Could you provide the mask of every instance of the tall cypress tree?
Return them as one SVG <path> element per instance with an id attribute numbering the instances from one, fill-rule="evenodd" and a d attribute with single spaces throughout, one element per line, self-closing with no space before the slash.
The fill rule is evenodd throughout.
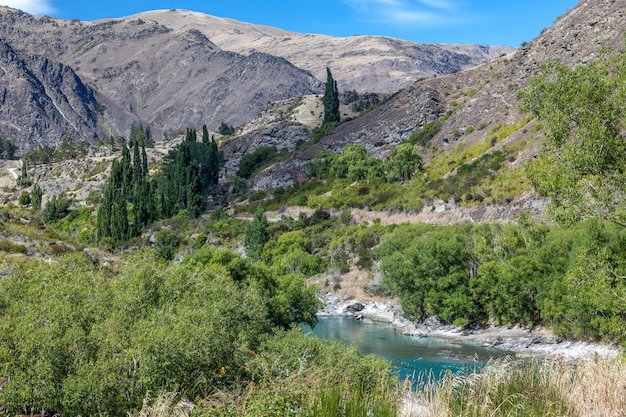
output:
<path id="1" fill-rule="evenodd" d="M 105 190 L 103 198 L 98 209 L 97 216 L 97 239 L 100 240 L 104 238 L 112 236 L 111 221 L 111 215 L 113 195 L 112 188 L 109 183 Z"/>
<path id="2" fill-rule="evenodd" d="M 141 150 L 142 164 L 142 170 L 144 178 L 145 178 L 149 175 L 148 168 L 148 159 L 146 151 L 145 146 L 142 146 Z"/>
<path id="3" fill-rule="evenodd" d="M 143 177 L 143 169 L 139 149 L 139 143 L 136 141 L 133 146 L 133 174 L 132 179 L 134 185 L 140 183 Z"/>
<path id="4" fill-rule="evenodd" d="M 145 139 L 145 143 L 142 145 L 150 147 L 154 147 L 154 142 L 152 138 L 151 131 L 149 126 L 148 125 L 145 129 L 145 134 L 144 132 Z"/>
<path id="5" fill-rule="evenodd" d="M 125 241 L 129 236 L 129 228 L 128 215 L 126 203 L 126 200 L 121 191 L 117 190 L 114 193 L 114 203 L 111 210 L 111 221 L 112 237 L 115 242 Z"/>
<path id="6" fill-rule="evenodd" d="M 118 160 L 113 160 L 110 175 L 104 193 L 103 199 L 98 209 L 97 220 L 97 237 L 99 241 L 104 238 L 113 236 L 113 216 L 112 212 L 115 201 L 115 195 L 116 189 L 121 189 L 123 182 L 123 178 L 120 165 Z"/>
<path id="7" fill-rule="evenodd" d="M 325 88 L 325 92 L 323 97 L 324 113 L 324 123 L 329 123 L 340 122 L 339 99 L 339 95 L 338 90 L 337 83 L 334 79 L 329 68 L 327 66 L 327 80 Z"/>
<path id="8" fill-rule="evenodd" d="M 219 151 L 218 146 L 214 137 L 208 144 L 208 159 L 207 163 L 208 167 L 209 184 L 212 186 L 217 185 L 219 180 L 219 173 L 225 163 L 223 151 Z"/>
<path id="9" fill-rule="evenodd" d="M 129 197 L 132 189 L 132 181 L 133 173 L 131 165 L 131 161 L 130 152 L 128 148 L 124 144 L 122 151 L 121 169 L 122 177 L 122 182 L 121 186 L 122 196 L 125 197 Z"/>
<path id="10" fill-rule="evenodd" d="M 190 142 L 196 142 L 197 140 L 197 135 L 196 130 L 191 128 L 187 128 L 186 134 L 185 141 Z"/>
<path id="11" fill-rule="evenodd" d="M 206 124 L 204 124 L 202 128 L 202 143 L 206 144 L 209 143 L 209 133 Z"/>

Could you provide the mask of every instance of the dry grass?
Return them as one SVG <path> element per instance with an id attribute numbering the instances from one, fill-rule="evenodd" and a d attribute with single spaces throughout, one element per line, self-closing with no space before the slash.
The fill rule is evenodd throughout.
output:
<path id="1" fill-rule="evenodd" d="M 443 381 L 422 381 L 423 390 L 412 391 L 409 383 L 399 391 L 375 392 L 373 397 L 361 398 L 357 396 L 347 400 L 357 400 L 369 405 L 383 401 L 391 406 L 390 412 L 397 400 L 399 392 L 405 392 L 397 413 L 399 417 L 488 417 L 498 416 L 533 417 L 626 417 L 626 364 L 619 360 L 604 360 L 597 358 L 592 361 L 573 362 L 549 360 L 527 362 L 507 360 L 496 361 L 480 372 L 461 376 L 448 375 Z M 283 415 L 332 415 L 321 410 L 324 391 L 309 398 L 297 385 L 303 383 L 307 386 L 319 380 L 320 374 L 313 373 L 303 380 L 293 376 L 269 387 L 265 387 L 253 384 L 237 392 L 223 393 L 221 398 L 213 397 L 210 403 L 231 403 L 230 411 L 223 410 L 216 415 L 254 415 L 255 410 L 268 415 L 281 415 L 280 407 L 286 407 L 282 411 Z M 162 394 L 153 401 L 147 399 L 141 411 L 133 417 L 157 417 L 189 415 L 192 405 L 186 401 L 176 402 L 175 394 Z M 302 408 L 294 409 L 281 402 L 274 402 L 278 398 L 283 400 L 288 399 L 301 404 Z M 199 415 L 205 415 L 208 410 L 214 408 L 205 403 L 200 405 Z M 330 391 L 337 398 L 344 397 L 345 393 Z M 371 415 L 364 411 L 362 416 Z"/>
<path id="2" fill-rule="evenodd" d="M 193 407 L 193 405 L 185 399 L 176 402 L 177 394 L 175 393 L 162 393 L 153 400 L 148 396 L 144 399 L 142 409 L 138 412 L 134 414 L 129 413 L 129 416 L 136 417 L 187 417 L 190 413 Z"/>
<path id="3" fill-rule="evenodd" d="M 575 411 L 574 415 L 582 417 L 611 416 L 626 416 L 626 365 L 621 361 L 605 361 L 598 359 L 578 365 L 576 370 L 570 368 L 569 373 L 561 376 L 563 387 L 563 393 Z M 568 384 L 568 377 L 572 382 Z"/>
<path id="4" fill-rule="evenodd" d="M 626 365 L 621 361 L 596 359 L 592 361 L 581 361 L 577 363 L 550 360 L 525 362 L 513 361 L 497 361 L 479 373 L 473 373 L 466 376 L 448 376 L 444 381 L 429 383 L 422 392 L 406 394 L 403 410 L 399 413 L 402 417 L 417 416 L 439 417 L 490 416 L 528 416 L 617 417 L 626 416 Z"/>

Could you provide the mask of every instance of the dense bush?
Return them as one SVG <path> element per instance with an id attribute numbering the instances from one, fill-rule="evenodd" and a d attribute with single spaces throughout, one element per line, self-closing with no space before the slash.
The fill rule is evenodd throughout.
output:
<path id="1" fill-rule="evenodd" d="M 206 248 L 180 265 L 165 265 L 147 252 L 131 256 L 115 269 L 95 266 L 81 255 L 71 255 L 53 262 L 29 261 L 14 264 L 11 274 L 0 281 L 0 361 L 3 365 L 2 373 L 9 381 L 2 390 L 0 405 L 11 414 L 34 413 L 73 415 L 122 415 L 131 410 L 139 408 L 146 393 L 164 390 L 192 398 L 208 396 L 215 389 L 228 387 L 249 372 L 244 365 L 249 358 L 248 349 L 258 349 L 262 340 L 274 327 L 287 328 L 301 322 L 314 323 L 317 303 L 313 290 L 305 290 L 302 280 L 270 273 L 266 268 L 254 265 L 233 253 Z"/>
<path id="2" fill-rule="evenodd" d="M 239 165 L 239 169 L 236 175 L 242 178 L 248 179 L 262 166 L 270 161 L 278 152 L 275 146 L 262 146 L 255 149 L 253 152 L 247 153 L 241 158 Z"/>
<path id="3" fill-rule="evenodd" d="M 418 320 L 430 315 L 437 315 L 450 322 L 463 323 L 482 322 L 491 319 L 503 324 L 548 325 L 561 335 L 577 338 L 626 342 L 626 303 L 626 284 L 623 279 L 626 267 L 622 254 L 626 248 L 626 230 L 612 224 L 588 221 L 571 228 L 549 227 L 539 224 L 533 224 L 522 218 L 517 225 L 460 225 L 442 226 L 414 225 L 399 226 L 387 237 L 375 252 L 380 259 L 386 287 L 401 297 L 404 311 Z"/>

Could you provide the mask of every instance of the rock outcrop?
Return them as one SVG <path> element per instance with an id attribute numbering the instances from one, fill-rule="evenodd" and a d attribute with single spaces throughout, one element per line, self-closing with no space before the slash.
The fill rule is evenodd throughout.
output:
<path id="1" fill-rule="evenodd" d="M 43 145 L 55 145 L 65 136 L 69 136 L 92 139 L 99 133 L 98 118 L 99 105 L 92 89 L 84 84 L 71 68 L 42 56 L 17 53 L 8 43 L 0 38 L 0 136 L 13 139 L 20 150 Z"/>

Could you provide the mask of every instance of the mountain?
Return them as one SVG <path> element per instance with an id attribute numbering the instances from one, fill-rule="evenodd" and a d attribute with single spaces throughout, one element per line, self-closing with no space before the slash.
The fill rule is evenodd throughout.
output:
<path id="1" fill-rule="evenodd" d="M 144 12 L 128 18 L 152 20 L 175 30 L 199 30 L 222 49 L 246 55 L 261 52 L 285 58 L 297 66 L 311 72 L 317 79 L 326 80 L 326 67 L 330 67 L 341 91 L 355 90 L 361 92 L 393 93 L 410 85 L 417 79 L 445 75 L 467 69 L 514 51 L 512 47 L 500 46 L 449 44 L 422 44 L 381 36 L 351 36 L 346 38 L 311 34 L 301 34 L 267 26 L 251 24 L 179 9 Z"/>
<path id="2" fill-rule="evenodd" d="M 100 134 L 126 135 L 132 124 L 141 123 L 149 125 L 156 134 L 177 132 L 188 127 L 199 128 L 205 123 L 214 130 L 223 121 L 231 125 L 238 125 L 251 119 L 270 102 L 288 98 L 320 93 L 324 85 L 307 72 L 294 66 L 285 59 L 261 53 L 244 56 L 233 52 L 223 51 L 197 30 L 173 30 L 153 21 L 138 19 L 106 20 L 95 22 L 68 21 L 30 15 L 15 9 L 0 7 L 0 39 L 13 50 L 20 51 L 20 56 L 42 56 L 45 60 L 57 62 L 72 70 L 98 101 L 97 105 L 72 100 L 72 112 L 82 114 L 81 106 L 97 108 L 102 112 L 102 123 L 90 122 L 91 129 L 68 129 L 61 117 L 54 117 L 40 129 L 29 119 L 30 105 L 11 109 L 13 119 L 3 119 L 0 123 L 0 134 L 18 142 L 24 149 L 40 141 L 55 142 L 59 132 L 75 135 L 78 139 L 91 140 Z M 26 90 L 17 89 L 12 92 L 25 97 L 30 93 Z M 17 131 L 23 132 L 23 136 L 15 136 Z"/>
<path id="3" fill-rule="evenodd" d="M 94 91 L 83 83 L 71 68 L 60 63 L 38 55 L 26 55 L 17 52 L 8 44 L 0 38 L 0 125 L 4 137 L 16 138 L 23 147 L 32 147 L 57 143 L 64 136 L 94 137 L 98 131 L 98 107 Z"/>
<path id="4" fill-rule="evenodd" d="M 0 135 L 14 141 L 21 151 L 43 144 L 55 146 L 63 135 L 72 136 L 78 140 L 94 141 L 96 137 L 127 136 L 132 125 L 149 125 L 156 140 L 178 134 L 188 127 L 200 128 L 204 124 L 215 131 L 222 122 L 236 126 L 249 122 L 270 103 L 322 93 L 326 65 L 332 66 L 343 90 L 365 90 L 379 92 L 394 92 L 419 78 L 457 72 L 507 52 L 512 48 L 469 45 L 421 45 L 384 37 L 357 36 L 346 38 L 300 34 L 191 12 L 174 10 L 150 12 L 119 19 L 105 19 L 92 22 L 72 21 L 32 15 L 7 7 L 0 7 L 0 39 L 29 72 L 24 79 L 37 80 L 23 85 L 7 80 L 3 85 L 22 86 L 10 89 L 11 100 L 1 105 Z M 15 70 L 2 76 L 20 77 Z"/>
<path id="5" fill-rule="evenodd" d="M 513 54 L 499 58 L 475 68 L 441 77 L 419 81 L 395 95 L 385 103 L 361 117 L 342 123 L 335 131 L 292 159 L 267 169 L 258 176 L 254 186 L 279 183 L 284 186 L 301 179 L 301 167 L 323 149 L 339 151 L 348 143 L 364 145 L 370 153 L 380 158 L 386 157 L 396 145 L 419 133 L 426 126 L 439 120 L 440 126 L 424 145 L 423 156 L 427 162 L 443 152 L 450 155 L 450 170 L 447 175 L 452 175 L 460 163 L 469 161 L 460 161 L 463 150 L 475 145 L 493 141 L 494 145 L 484 152 L 489 153 L 511 146 L 518 150 L 506 164 L 508 168 L 519 167 L 536 153 L 540 144 L 538 129 L 534 129 L 536 122 L 525 119 L 521 113 L 518 93 L 540 69 L 543 64 L 556 60 L 572 65 L 583 64 L 599 57 L 606 48 L 618 49 L 624 45 L 626 22 L 626 0 L 584 0 L 566 14 L 558 18 L 553 26 L 544 30 L 542 34 Z"/>

